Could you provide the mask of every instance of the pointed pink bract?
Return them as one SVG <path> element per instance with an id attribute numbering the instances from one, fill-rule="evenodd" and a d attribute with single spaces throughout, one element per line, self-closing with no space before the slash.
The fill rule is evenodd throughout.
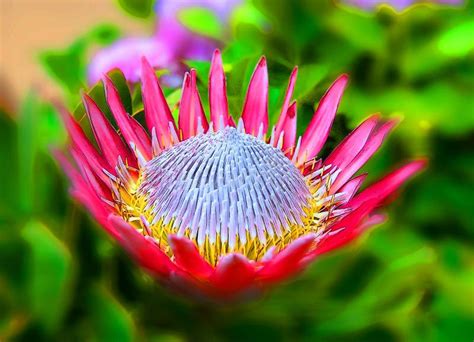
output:
<path id="1" fill-rule="evenodd" d="M 81 127 L 73 117 L 67 111 L 62 108 L 59 109 L 62 118 L 68 131 L 70 137 L 74 146 L 77 147 L 88 161 L 95 174 L 105 182 L 108 182 L 108 177 L 104 174 L 103 169 L 107 170 L 109 172 L 114 173 L 113 169 L 103 158 L 94 147 L 88 139 Z"/>
<path id="2" fill-rule="evenodd" d="M 344 139 L 331 153 L 324 161 L 324 165 L 334 165 L 340 168 L 346 167 L 356 156 L 362 149 L 374 128 L 376 127 L 379 117 L 378 115 L 373 115 L 367 119 L 362 123 L 347 136 Z"/>
<path id="3" fill-rule="evenodd" d="M 317 237 L 313 234 L 309 234 L 299 238 L 292 242 L 262 267 L 257 276 L 267 282 L 273 282 L 278 281 L 291 275 L 295 272 L 299 270 L 298 264 L 308 253 L 314 245 Z"/>
<path id="4" fill-rule="evenodd" d="M 119 216 L 111 214 L 108 218 L 109 225 L 117 232 L 117 238 L 128 251 L 143 267 L 156 276 L 168 276 L 170 272 L 176 269 L 176 266 L 172 263 L 167 255 L 163 253 L 157 244 L 142 235 Z"/>
<path id="5" fill-rule="evenodd" d="M 315 157 L 320 151 L 327 139 L 339 105 L 342 95 L 348 81 L 348 75 L 343 74 L 333 83 L 322 98 L 306 131 L 303 135 L 297 161 L 297 165 L 301 165 L 305 162 Z"/>
<path id="6" fill-rule="evenodd" d="M 202 106 L 196 83 L 196 73 L 194 69 L 185 75 L 183 85 L 182 96 L 179 111 L 179 127 L 182 134 L 182 139 L 184 140 L 196 135 L 201 128 L 205 133 L 209 126 Z"/>
<path id="7" fill-rule="evenodd" d="M 291 148 L 294 147 L 296 138 L 297 120 L 297 106 L 295 100 L 289 107 L 286 115 L 284 120 L 282 124 L 283 140 L 283 144 L 282 149 L 284 151 L 289 155 Z M 280 135 L 277 135 L 275 140 L 279 139 Z"/>
<path id="8" fill-rule="evenodd" d="M 83 98 L 85 109 L 91 123 L 96 140 L 105 158 L 111 167 L 114 167 L 120 157 L 132 165 L 136 165 L 135 159 L 134 157 L 123 143 L 120 137 L 93 100 L 86 94 L 84 94 Z"/>
<path id="9" fill-rule="evenodd" d="M 386 136 L 393 128 L 397 122 L 396 120 L 392 120 L 382 124 L 379 128 L 375 128 L 367 139 L 364 146 L 356 156 L 352 159 L 350 163 L 345 164 L 341 172 L 336 180 L 331 187 L 332 191 L 336 191 L 350 179 L 370 158 L 381 146 Z"/>
<path id="10" fill-rule="evenodd" d="M 387 220 L 387 216 L 384 214 L 375 213 L 368 216 L 367 218 L 362 224 L 360 228 L 361 231 L 363 231 L 374 226 L 374 225 L 378 225 L 383 223 Z"/>
<path id="11" fill-rule="evenodd" d="M 279 118 L 276 126 L 275 127 L 275 135 L 278 139 L 281 133 L 284 129 L 285 123 L 287 120 L 288 108 L 289 108 L 295 85 L 298 71 L 296 66 L 291 73 L 289 81 L 284 100 Z M 296 107 L 295 110 L 296 113 Z"/>
<path id="12" fill-rule="evenodd" d="M 111 191 L 109 187 L 110 183 L 104 183 L 92 170 L 90 166 L 88 161 L 82 153 L 77 147 L 73 146 L 71 148 L 71 154 L 76 164 L 81 171 L 83 177 L 89 184 L 92 189 L 97 194 L 99 198 L 111 199 Z"/>
<path id="13" fill-rule="evenodd" d="M 169 235 L 169 241 L 170 245 L 174 254 L 176 263 L 184 270 L 188 272 L 192 275 L 202 278 L 206 278 L 213 272 L 212 266 L 208 262 L 203 259 L 194 243 L 187 238 L 183 237 L 179 237 L 175 235 Z"/>
<path id="14" fill-rule="evenodd" d="M 411 177 L 425 168 L 427 163 L 426 160 L 416 160 L 403 166 L 389 174 L 354 197 L 347 205 L 347 207 L 356 208 L 360 207 L 367 201 L 374 199 L 381 201 L 385 200 L 389 196 L 408 180 L 407 179 Z"/>
<path id="15" fill-rule="evenodd" d="M 336 232 L 329 235 L 320 242 L 314 252 L 315 256 L 329 252 L 339 247 L 348 243 L 361 234 L 362 230 L 360 228 L 362 223 L 380 202 L 376 200 L 371 200 L 364 203 L 364 205 L 356 209 L 337 222 L 331 227 L 331 231 Z"/>
<path id="16" fill-rule="evenodd" d="M 108 76 L 104 76 L 103 79 L 107 102 L 117 124 L 126 142 L 131 147 L 132 142 L 145 158 L 151 159 L 151 142 L 145 130 L 140 124 L 130 122 L 135 120 L 126 111 L 116 88 Z"/>
<path id="17" fill-rule="evenodd" d="M 355 177 L 351 180 L 346 183 L 339 191 L 340 193 L 344 193 L 344 198 L 343 202 L 347 202 L 352 199 L 354 195 L 355 195 L 366 178 L 368 174 L 362 174 L 362 175 Z"/>
<path id="18" fill-rule="evenodd" d="M 170 110 L 158 81 L 154 70 L 144 57 L 142 60 L 142 95 L 145 112 L 145 119 L 150 132 L 155 128 L 159 143 L 163 147 L 167 147 L 171 145 L 172 141 L 169 129 L 170 121 L 176 131 L 176 127 Z"/>
<path id="19" fill-rule="evenodd" d="M 253 283 L 255 279 L 255 267 L 249 262 L 247 258 L 239 254 L 230 254 L 223 257 L 219 262 L 215 269 L 214 273 L 211 278 L 211 281 L 216 288 L 224 295 L 232 295 L 242 291 Z"/>
<path id="20" fill-rule="evenodd" d="M 105 207 L 105 203 L 99 199 L 96 193 L 94 193 L 90 186 L 77 170 L 62 153 L 58 151 L 54 151 L 55 158 L 56 158 L 72 183 L 72 187 L 70 191 L 72 196 L 85 206 L 98 222 L 103 225 L 106 223 L 106 219 L 109 212 Z"/>
<path id="21" fill-rule="evenodd" d="M 242 119 L 244 123 L 246 133 L 257 136 L 261 128 L 263 129 L 263 134 L 267 133 L 268 125 L 268 74 L 266 60 L 263 56 L 257 65 L 251 78 L 247 92 L 243 110 L 242 113 Z"/>
<path id="22" fill-rule="evenodd" d="M 213 55 L 209 77 L 209 94 L 210 117 L 215 129 L 222 129 L 223 127 L 220 127 L 221 121 L 225 127 L 230 125 L 226 88 L 226 81 L 222 63 L 222 59 L 219 50 L 216 50 Z"/>

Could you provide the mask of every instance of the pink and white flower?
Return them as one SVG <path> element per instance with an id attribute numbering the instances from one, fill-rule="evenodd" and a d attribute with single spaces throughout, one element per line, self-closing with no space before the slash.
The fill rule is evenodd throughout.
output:
<path id="1" fill-rule="evenodd" d="M 146 127 L 126 112 L 114 84 L 105 76 L 103 80 L 108 104 L 119 130 L 115 130 L 91 98 L 84 94 L 84 103 L 98 148 L 89 140 L 79 124 L 70 114 L 64 113 L 64 119 L 71 141 L 69 150 L 74 162 L 63 155 L 57 156 L 72 183 L 72 195 L 87 208 L 100 225 L 125 248 L 136 261 L 151 274 L 169 287 L 198 297 L 219 300 L 233 300 L 247 298 L 263 291 L 270 286 L 298 273 L 319 256 L 345 245 L 384 219 L 379 207 L 409 178 L 425 167 L 425 160 L 415 160 L 390 173 L 379 181 L 359 191 L 366 175 L 355 175 L 378 149 L 395 124 L 394 120 L 384 121 L 377 115 L 370 116 L 351 133 L 324 160 L 318 156 L 328 136 L 348 78 L 346 74 L 337 78 L 320 101 L 313 118 L 302 136 L 296 137 L 297 107 L 292 97 L 297 75 L 297 68 L 292 72 L 277 124 L 270 129 L 268 114 L 268 75 L 265 57 L 259 61 L 252 76 L 240 118 L 235 122 L 228 109 L 225 76 L 219 51 L 214 52 L 209 78 L 209 119 L 202 106 L 196 83 L 196 72 L 192 70 L 184 76 L 178 123 L 173 118 L 153 69 L 146 59 L 142 59 L 142 88 Z"/>

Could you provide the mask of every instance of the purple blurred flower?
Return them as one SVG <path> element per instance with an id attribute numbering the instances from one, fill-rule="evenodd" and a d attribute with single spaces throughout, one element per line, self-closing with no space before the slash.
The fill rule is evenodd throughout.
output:
<path id="1" fill-rule="evenodd" d="M 94 84 L 101 78 L 103 74 L 114 68 L 119 68 L 130 82 L 136 82 L 140 79 L 141 58 L 145 56 L 153 67 L 167 69 L 170 73 L 165 75 L 163 81 L 170 85 L 178 85 L 181 81 L 185 69 L 181 61 L 187 59 L 206 60 L 220 43 L 212 38 L 202 36 L 186 28 L 179 20 L 179 12 L 184 9 L 197 8 L 202 8 L 212 11 L 223 25 L 227 24 L 234 9 L 242 0 L 164 0 L 157 2 L 155 8 L 157 16 L 157 22 L 154 34 L 150 37 L 131 37 L 122 39 L 96 53 L 92 58 L 88 67 L 88 79 L 90 84 Z"/>
<path id="2" fill-rule="evenodd" d="M 366 10 L 371 10 L 382 4 L 389 5 L 398 11 L 401 11 L 415 4 L 428 3 L 446 5 L 461 5 L 463 2 L 463 0 L 344 0 L 348 4 L 353 5 Z"/>

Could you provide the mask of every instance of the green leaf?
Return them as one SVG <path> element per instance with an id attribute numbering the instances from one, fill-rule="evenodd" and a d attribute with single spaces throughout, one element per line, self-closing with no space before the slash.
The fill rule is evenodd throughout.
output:
<path id="1" fill-rule="evenodd" d="M 258 9 L 254 4 L 248 2 L 244 2 L 244 3 L 236 8 L 233 14 L 232 22 L 241 24 L 243 23 L 253 25 L 262 29 L 264 26 L 269 24 L 267 19 Z"/>
<path id="2" fill-rule="evenodd" d="M 142 97 L 141 87 L 137 85 L 136 84 L 132 91 L 132 96 L 133 114 L 131 115 L 135 116 L 138 113 L 144 110 L 143 98 Z"/>
<path id="3" fill-rule="evenodd" d="M 128 13 L 133 16 L 140 18 L 148 18 L 152 14 L 154 1 L 152 0 L 118 0 L 119 5 Z"/>
<path id="4" fill-rule="evenodd" d="M 30 301 L 31 311 L 33 315 L 44 327 L 48 331 L 54 330 L 58 325 L 63 317 L 68 299 L 69 292 L 69 287 L 72 275 L 70 254 L 61 241 L 57 239 L 45 225 L 36 221 L 31 221 L 22 229 L 22 236 L 29 246 L 31 254 L 28 287 L 28 294 Z"/>
<path id="5" fill-rule="evenodd" d="M 0 156 L 8 156 L 8 160 L 3 167 L 0 167 L 0 177 L 3 181 L 0 187 L 0 216 L 4 219 L 11 217 L 16 221 L 19 202 L 19 173 L 18 146 L 19 142 L 18 135 L 18 130 L 13 120 L 4 112 L 0 109 L 0 135 L 2 138 L 0 145 Z M 24 195 L 22 195 L 22 201 L 25 201 Z M 26 150 L 26 145 L 21 148 Z M 28 160 L 23 162 L 29 164 Z M 25 189 L 24 184 L 22 189 Z"/>
<path id="6" fill-rule="evenodd" d="M 48 50 L 40 53 L 39 58 L 40 62 L 50 76 L 71 94 L 76 94 L 85 84 L 86 65 L 85 58 L 87 43 L 85 39 L 79 39 L 67 48 L 63 50 Z"/>
<path id="7" fill-rule="evenodd" d="M 65 90 L 68 97 L 68 101 L 77 101 L 81 89 L 86 87 L 87 82 L 86 77 L 89 50 L 96 44 L 101 46 L 109 44 L 117 39 L 120 35 L 120 30 L 115 26 L 108 24 L 100 24 L 84 34 L 67 47 L 62 49 L 50 49 L 42 51 L 39 55 L 39 59 L 40 63 L 49 75 Z"/>
<path id="8" fill-rule="evenodd" d="M 95 337 L 94 340 L 101 341 L 113 341 L 117 342 L 122 341 L 133 341 L 134 329 L 133 322 L 127 312 L 105 288 L 99 286 L 95 286 L 89 291 L 87 299 L 87 305 L 93 329 L 90 333 Z"/>
<path id="9" fill-rule="evenodd" d="M 327 66 L 319 64 L 306 64 L 299 68 L 298 73 L 298 77 L 296 83 L 294 92 L 295 96 L 298 100 L 304 99 L 328 74 L 328 70 Z"/>
<path id="10" fill-rule="evenodd" d="M 338 314 L 317 328 L 324 334 L 333 333 L 341 333 L 355 331 L 368 327 L 378 322 L 397 322 L 402 325 L 404 320 L 409 320 L 410 314 L 415 311 L 423 298 L 424 282 L 430 271 L 431 267 L 435 260 L 435 256 L 432 250 L 426 246 L 399 256 L 391 255 L 391 261 L 371 278 L 371 282 L 351 300 L 343 300 L 342 307 Z M 394 278 L 398 281 L 393 282 Z"/>
<path id="11" fill-rule="evenodd" d="M 179 102 L 181 98 L 182 90 L 180 87 L 169 94 L 166 98 L 167 102 L 170 107 L 173 116 L 176 122 L 178 122 L 179 106 Z"/>
<path id="12" fill-rule="evenodd" d="M 17 210 L 22 214 L 17 220 L 27 220 L 36 213 L 40 213 L 47 208 L 55 207 L 49 197 L 53 185 L 56 190 L 60 187 L 55 169 L 51 162 L 50 154 L 52 147 L 62 147 L 66 139 L 66 135 L 62 124 L 54 106 L 50 103 L 42 101 L 35 92 L 30 91 L 22 103 L 18 119 L 18 148 L 10 150 L 12 164 L 9 172 L 13 173 L 16 166 L 16 160 L 18 160 L 18 176 L 21 181 L 14 183 L 13 176 L 9 176 L 20 200 Z"/>
<path id="13" fill-rule="evenodd" d="M 279 87 L 273 86 L 269 86 L 268 97 L 269 122 L 273 125 L 277 123 L 281 110 L 282 100 L 284 96 L 286 90 L 287 84 Z"/>
<path id="14" fill-rule="evenodd" d="M 382 50 L 385 42 L 384 33 L 381 26 L 371 17 L 365 17 L 352 14 L 341 10 L 342 11 L 335 11 L 325 18 L 327 27 L 332 31 L 344 38 L 347 42 L 352 44 L 359 49 L 365 49 L 376 52 Z M 337 54 L 339 52 L 335 51 L 333 52 Z"/>
<path id="15" fill-rule="evenodd" d="M 33 196 L 30 194 L 34 193 L 34 164 L 36 153 L 38 147 L 37 138 L 38 140 L 37 122 L 38 116 L 36 112 L 37 104 L 37 99 L 33 92 L 30 92 L 26 97 L 22 104 L 20 111 L 20 116 L 18 126 L 18 145 L 19 167 L 19 177 L 22 181 L 17 185 L 19 186 L 20 202 L 21 209 L 23 213 L 31 214 L 33 207 Z"/>
<path id="16" fill-rule="evenodd" d="M 36 113 L 38 126 L 36 129 L 38 132 L 38 146 L 43 153 L 50 154 L 50 149 L 52 146 L 56 147 L 63 146 L 66 140 L 66 134 L 59 114 L 54 106 L 48 102 L 39 102 Z"/>
<path id="17" fill-rule="evenodd" d="M 455 26 L 447 31 L 439 37 L 438 44 L 439 49 L 445 54 L 449 56 L 456 57 L 462 57 L 466 55 L 474 49 L 474 21 L 472 20 L 460 24 Z"/>
<path id="18" fill-rule="evenodd" d="M 186 27 L 192 31 L 201 35 L 213 38 L 218 39 L 222 37 L 222 26 L 217 17 L 215 13 L 208 9 L 202 8 L 197 8 L 190 7 L 182 10 L 178 13 L 178 17 L 182 24 Z"/>
<path id="19" fill-rule="evenodd" d="M 100 45 L 108 45 L 112 43 L 120 37 L 121 33 L 120 29 L 116 26 L 111 24 L 99 24 L 86 34 L 90 41 L 96 43 Z"/>

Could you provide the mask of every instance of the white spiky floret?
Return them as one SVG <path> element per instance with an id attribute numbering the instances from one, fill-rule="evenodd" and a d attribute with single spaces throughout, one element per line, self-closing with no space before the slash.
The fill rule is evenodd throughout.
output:
<path id="1" fill-rule="evenodd" d="M 199 134 L 166 150 L 143 166 L 141 183 L 137 194 L 145 197 L 147 203 L 145 210 L 149 211 L 151 226 L 161 222 L 165 224 L 172 223 L 178 234 L 183 235 L 187 229 L 190 236 L 202 245 L 207 237 L 212 242 L 216 241 L 217 236 L 232 247 L 239 241 L 244 244 L 248 233 L 251 238 L 258 237 L 263 244 L 267 236 L 280 235 L 293 224 L 302 224 L 305 208 L 311 195 L 304 178 L 300 172 L 280 150 L 251 135 L 245 134 L 243 125 L 240 121 L 237 128 L 227 127 L 214 133 Z"/>

